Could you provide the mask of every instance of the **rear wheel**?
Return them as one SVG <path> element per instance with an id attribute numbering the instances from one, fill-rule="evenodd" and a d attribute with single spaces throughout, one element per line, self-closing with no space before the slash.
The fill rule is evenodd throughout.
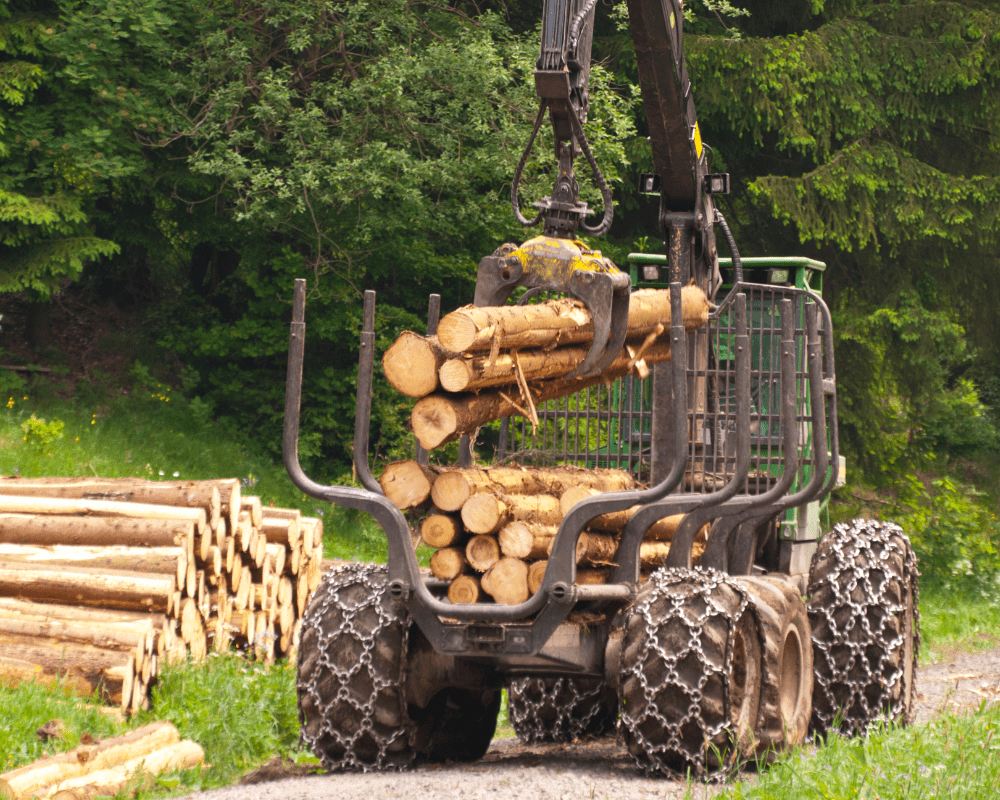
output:
<path id="1" fill-rule="evenodd" d="M 807 610 L 798 589 L 785 579 L 764 577 L 747 577 L 736 579 L 748 591 L 759 619 L 764 640 L 764 649 L 760 716 L 754 733 L 757 757 L 771 762 L 781 754 L 804 741 L 808 730 L 812 705 L 813 681 L 813 656 Z"/>
<path id="2" fill-rule="evenodd" d="M 708 769 L 726 768 L 751 751 L 761 698 L 761 645 L 759 632 L 747 591 L 730 577 L 713 570 L 668 569 L 655 571 L 640 592 L 626 627 L 621 674 L 622 730 L 630 753 L 647 773 L 682 776 L 690 771 L 701 777 Z"/>
<path id="3" fill-rule="evenodd" d="M 599 736 L 612 730 L 618 721 L 618 695 L 603 679 L 567 676 L 555 678 L 524 678 L 511 681 L 508 696 L 508 707 L 511 724 L 520 740 L 526 743 L 554 742 L 570 742 L 592 736 Z"/>
<path id="4" fill-rule="evenodd" d="M 409 618 L 402 605 L 388 598 L 386 568 L 367 564 L 352 564 L 327 573 L 311 599 L 302 623 L 297 678 L 298 705 L 302 737 L 328 771 L 404 769 L 410 765 L 415 757 L 416 726 L 408 714 L 402 683 Z"/>
<path id="5" fill-rule="evenodd" d="M 502 699 L 500 690 L 473 690 L 457 688 L 449 688 L 439 693 L 431 702 L 428 708 L 412 713 L 420 719 L 418 738 L 421 754 L 431 762 L 452 761 L 470 762 L 480 759 L 488 749 L 496 729 L 498 715 Z"/>
<path id="6" fill-rule="evenodd" d="M 814 687 L 812 729 L 821 734 L 834 729 L 849 734 L 863 733 L 875 720 L 884 719 L 903 724 L 913 722 L 916 662 L 919 648 L 917 571 L 916 558 L 907 537 L 897 525 L 881 521 L 855 520 L 848 525 L 837 525 L 820 543 L 812 561 L 808 590 L 814 661 Z"/>

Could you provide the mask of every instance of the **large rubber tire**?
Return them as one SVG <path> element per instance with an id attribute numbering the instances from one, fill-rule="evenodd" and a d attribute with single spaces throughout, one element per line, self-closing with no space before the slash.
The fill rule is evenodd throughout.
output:
<path id="1" fill-rule="evenodd" d="M 914 715 L 916 665 L 920 641 L 916 558 L 907 537 L 897 525 L 881 521 L 855 520 L 848 525 L 838 524 L 820 543 L 812 561 L 807 592 L 814 658 L 814 690 L 811 728 L 820 735 L 834 729 L 850 735 L 862 733 L 878 719 L 909 725 Z"/>
<path id="2" fill-rule="evenodd" d="M 411 765 L 415 757 L 416 725 L 409 715 L 403 692 L 403 679 L 409 618 L 404 608 L 388 596 L 386 568 L 368 564 L 351 564 L 327 573 L 312 597 L 302 623 L 297 676 L 298 706 L 302 737 L 328 771 L 402 769 Z"/>
<path id="3" fill-rule="evenodd" d="M 760 703 L 762 643 L 747 591 L 732 579 L 716 570 L 663 569 L 655 571 L 640 591 L 626 626 L 621 672 L 621 723 L 625 742 L 636 763 L 648 774 L 703 777 L 710 769 L 726 769 L 751 752 Z"/>
<path id="4" fill-rule="evenodd" d="M 772 762 L 783 753 L 804 742 L 808 731 L 812 707 L 813 683 L 813 655 L 807 610 L 798 588 L 785 579 L 774 577 L 746 577 L 735 579 L 747 590 L 755 609 L 764 639 L 764 649 L 760 714 L 754 734 L 757 758 L 762 762 Z"/>
<path id="5" fill-rule="evenodd" d="M 502 694 L 500 690 L 481 691 L 456 688 L 449 688 L 439 693 L 420 714 L 418 741 L 422 742 L 421 755 L 429 761 L 435 762 L 450 761 L 471 762 L 482 758 L 488 750 L 496 729 Z"/>
<path id="6" fill-rule="evenodd" d="M 523 678 L 512 681 L 508 693 L 508 709 L 510 722 L 520 740 L 526 743 L 552 743 L 571 742 L 590 737 L 600 736 L 613 730 L 617 723 L 618 713 L 618 694 L 603 679 L 568 676 L 555 678 Z"/>

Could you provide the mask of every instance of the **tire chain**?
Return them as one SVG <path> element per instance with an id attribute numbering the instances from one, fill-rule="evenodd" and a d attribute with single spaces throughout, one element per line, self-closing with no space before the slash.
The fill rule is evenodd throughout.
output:
<path id="1" fill-rule="evenodd" d="M 303 620 L 297 680 L 297 689 L 301 736 L 329 771 L 364 771 L 404 769 L 413 764 L 415 727 L 407 714 L 402 694 L 402 680 L 409 615 L 400 606 L 386 599 L 387 574 L 384 565 L 350 564 L 327 574 L 313 596 Z"/>
<path id="2" fill-rule="evenodd" d="M 721 742 L 725 747 L 731 720 L 731 699 L 727 678 L 733 666 L 733 623 L 746 613 L 756 616 L 747 591 L 727 575 L 715 569 L 658 569 L 651 576 L 633 609 L 628 628 L 640 620 L 648 633 L 636 658 L 623 658 L 621 686 L 632 678 L 640 683 L 644 700 L 640 709 L 630 708 L 623 690 L 621 724 L 631 755 L 647 775 L 665 774 L 684 779 L 690 773 L 699 779 L 720 780 L 736 760 L 736 748 L 731 748 L 721 767 L 723 774 L 710 775 L 707 757 L 710 747 Z M 675 695 L 688 695 L 690 702 L 682 716 L 670 719 L 657 707 L 656 699 L 666 684 L 673 685 Z M 718 619 L 723 619 L 728 634 L 724 653 L 706 653 L 701 642 L 707 626 Z M 703 692 L 710 683 L 722 685 L 722 713 L 705 713 Z M 662 679 L 653 684 L 642 667 L 657 659 L 666 667 Z M 722 604 L 716 595 L 718 587 L 725 587 L 739 597 L 735 612 Z M 695 687 L 681 677 L 692 657 L 698 661 L 700 677 Z M 661 641 L 662 634 L 678 633 L 681 628 L 686 629 L 687 642 Z M 663 734 L 652 740 L 645 733 L 649 728 Z M 701 735 L 690 736 L 696 726 Z"/>
<path id="3" fill-rule="evenodd" d="M 903 620 L 907 587 L 912 594 L 913 660 L 918 656 L 920 640 L 916 558 L 907 536 L 898 525 L 877 520 L 857 519 L 848 524 L 838 524 L 821 542 L 812 560 L 807 594 L 814 658 L 814 694 L 811 729 L 822 734 L 835 729 L 852 736 L 864 732 L 873 721 L 883 718 L 908 724 L 912 721 L 912 703 L 915 692 L 913 677 L 909 687 L 910 698 L 904 697 L 905 626 Z M 898 597 L 890 597 L 894 580 L 899 582 Z"/>
<path id="4" fill-rule="evenodd" d="M 546 742 L 550 743 L 573 742 L 589 736 L 598 736 L 613 730 L 617 723 L 617 696 L 603 679 L 571 676 L 553 678 L 532 677 L 518 679 L 511 682 L 508 693 L 508 709 L 510 721 L 519 739 L 528 744 Z"/>

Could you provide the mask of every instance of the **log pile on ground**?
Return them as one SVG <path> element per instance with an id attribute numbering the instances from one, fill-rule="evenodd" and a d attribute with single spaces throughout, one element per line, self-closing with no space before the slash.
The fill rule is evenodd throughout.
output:
<path id="1" fill-rule="evenodd" d="M 0 800 L 90 800 L 97 797 L 113 797 L 128 789 L 133 790 L 150 786 L 159 774 L 196 767 L 204 762 L 204 753 L 200 745 L 190 740 L 181 740 L 177 730 L 170 722 L 160 721 L 142 727 L 123 735 L 91 744 L 84 744 L 66 753 L 43 758 L 15 770 L 0 774 Z"/>
<path id="2" fill-rule="evenodd" d="M 669 361 L 670 296 L 666 290 L 645 289 L 631 294 L 626 343 L 619 355 L 603 373 L 583 378 L 572 375 L 587 355 L 593 340 L 593 324 L 589 310 L 578 300 L 563 298 L 533 305 L 492 307 L 466 306 L 441 318 L 436 336 L 424 337 L 405 331 L 384 354 L 383 365 L 387 381 L 403 394 L 419 398 L 411 414 L 411 427 L 419 443 L 428 451 L 501 417 L 521 415 L 537 423 L 537 405 L 633 373 L 645 378 L 649 365 Z M 706 325 L 710 306 L 703 290 L 693 285 L 682 289 L 683 324 L 689 330 Z"/>
<path id="3" fill-rule="evenodd" d="M 242 496 L 239 479 L 163 482 L 126 479 L 43 478 L 35 479 L 1 477 L 0 482 L 0 680 L 59 680 L 132 711 L 148 706 L 148 690 L 161 664 L 236 647 L 265 662 L 291 653 L 297 645 L 301 616 L 322 572 L 322 522 L 301 516 L 300 511 L 263 507 L 258 497 Z"/>
<path id="4" fill-rule="evenodd" d="M 429 565 L 434 577 L 450 582 L 448 596 L 452 603 L 491 601 L 509 605 L 523 602 L 539 588 L 558 527 L 566 513 L 580 500 L 597 493 L 635 489 L 633 478 L 627 471 L 570 467 L 540 468 L 513 467 L 459 468 L 425 468 L 414 462 L 398 462 L 388 466 L 381 480 L 386 496 L 403 509 L 430 509 L 419 526 L 422 542 L 435 549 Z M 606 583 L 616 554 L 619 535 L 636 509 L 596 517 L 577 541 L 577 583 Z M 665 563 L 673 534 L 682 517 L 678 515 L 659 520 L 648 530 L 640 549 L 641 567 L 645 573 Z M 697 564 L 703 551 L 706 531 L 701 530 L 692 555 Z M 407 475 L 413 480 L 401 481 L 400 475 Z"/>

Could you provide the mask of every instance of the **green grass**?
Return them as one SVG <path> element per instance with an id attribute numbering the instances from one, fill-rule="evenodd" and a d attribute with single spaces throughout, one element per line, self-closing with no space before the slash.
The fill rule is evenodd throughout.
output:
<path id="1" fill-rule="evenodd" d="M 834 734 L 812 754 L 802 751 L 790 755 L 760 774 L 757 780 L 741 781 L 716 797 L 737 800 L 912 800 L 938 798 L 980 800 L 995 797 L 1000 789 L 1000 706 L 984 707 L 962 715 L 942 715 L 928 723 L 907 728 L 890 727 L 872 730 L 865 736 L 849 739 Z M 699 789 L 691 786 L 687 797 L 700 797 Z"/>
<path id="2" fill-rule="evenodd" d="M 59 685 L 45 686 L 38 682 L 14 687 L 0 685 L 0 754 L 0 772 L 8 771 L 29 763 L 39 758 L 72 749 L 80 744 L 81 736 L 88 734 L 94 737 L 117 735 L 134 726 L 135 722 L 123 724 L 104 712 L 108 706 L 76 696 Z M 61 720 L 64 726 L 60 738 L 43 741 L 35 732 L 51 720 Z"/>
<path id="3" fill-rule="evenodd" d="M 924 592 L 920 599 L 922 641 L 920 659 L 923 664 L 942 660 L 957 651 L 973 652 L 992 648 L 1000 645 L 1000 600 L 966 595 L 958 598 L 952 593 Z"/>

